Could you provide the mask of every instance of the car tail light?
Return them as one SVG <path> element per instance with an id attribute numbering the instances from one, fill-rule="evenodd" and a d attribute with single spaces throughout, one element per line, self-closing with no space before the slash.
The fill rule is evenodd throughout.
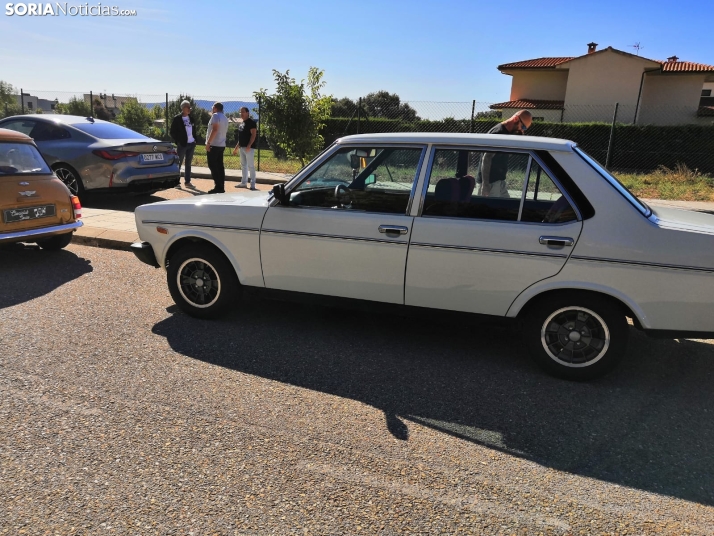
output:
<path id="1" fill-rule="evenodd" d="M 99 149 L 91 152 L 96 155 L 104 159 L 109 160 L 118 160 L 123 158 L 132 157 L 138 156 L 139 153 L 135 152 L 127 152 L 112 150 Z"/>
<path id="2" fill-rule="evenodd" d="M 177 150 L 175 149 L 168 149 L 170 150 L 166 151 L 166 154 L 174 155 L 178 155 Z"/>
<path id="3" fill-rule="evenodd" d="M 79 198 L 76 196 L 71 196 L 71 201 L 75 218 L 76 219 L 80 219 L 82 216 L 82 207 Z"/>

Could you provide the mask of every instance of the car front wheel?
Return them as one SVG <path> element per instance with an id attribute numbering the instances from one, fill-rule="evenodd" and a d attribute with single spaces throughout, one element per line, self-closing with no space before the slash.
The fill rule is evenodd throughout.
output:
<path id="1" fill-rule="evenodd" d="M 583 293 L 574 293 L 556 295 L 542 299 L 527 312 L 524 325 L 524 333 L 529 350 L 535 361 L 550 374 L 570 380 L 584 380 L 597 378 L 611 371 L 623 357 L 627 346 L 628 326 L 624 311 L 614 303 L 605 297 Z"/>
<path id="2" fill-rule="evenodd" d="M 175 302 L 183 311 L 192 316 L 200 318 L 215 318 L 224 313 L 236 300 L 239 288 L 239 284 L 235 271 L 223 254 L 209 246 L 201 245 L 183 247 L 170 258 L 167 270 L 167 279 L 170 292 Z"/>

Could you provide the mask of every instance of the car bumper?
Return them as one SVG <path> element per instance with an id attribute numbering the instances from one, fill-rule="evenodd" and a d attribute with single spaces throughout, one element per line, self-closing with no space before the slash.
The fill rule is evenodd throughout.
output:
<path id="1" fill-rule="evenodd" d="M 160 266 L 157 261 L 152 246 L 147 242 L 136 242 L 131 245 L 131 250 L 139 260 L 147 264 L 156 268 L 159 268 Z"/>
<path id="2" fill-rule="evenodd" d="M 176 175 L 165 177 L 159 177 L 148 179 L 141 179 L 133 180 L 127 184 L 127 189 L 130 192 L 139 192 L 137 193 L 168 189 L 177 186 L 180 182 L 180 175 Z"/>
<path id="3" fill-rule="evenodd" d="M 0 233 L 0 243 L 5 242 L 14 242 L 29 241 L 54 235 L 63 234 L 74 231 L 83 226 L 82 221 L 77 221 L 73 223 L 35 229 L 5 233 Z"/>

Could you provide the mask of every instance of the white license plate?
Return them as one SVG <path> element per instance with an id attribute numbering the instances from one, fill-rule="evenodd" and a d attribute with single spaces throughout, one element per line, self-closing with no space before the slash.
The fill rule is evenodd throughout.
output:
<path id="1" fill-rule="evenodd" d="M 145 162 L 150 162 L 163 161 L 164 159 L 164 155 L 160 153 L 156 153 L 158 154 L 142 154 L 142 161 Z"/>

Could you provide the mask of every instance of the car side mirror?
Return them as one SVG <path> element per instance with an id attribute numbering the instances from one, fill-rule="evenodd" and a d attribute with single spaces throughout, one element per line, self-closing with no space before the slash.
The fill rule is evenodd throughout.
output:
<path id="1" fill-rule="evenodd" d="M 275 184 L 272 189 L 273 196 L 278 200 L 279 204 L 284 205 L 289 205 L 289 200 L 286 193 L 284 184 Z"/>

